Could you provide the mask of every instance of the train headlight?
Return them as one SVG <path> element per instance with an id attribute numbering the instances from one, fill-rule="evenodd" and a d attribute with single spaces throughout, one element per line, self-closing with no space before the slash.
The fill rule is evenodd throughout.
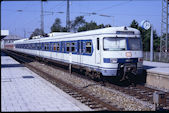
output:
<path id="1" fill-rule="evenodd" d="M 115 58 L 110 58 L 110 63 L 117 63 L 117 59 Z"/>

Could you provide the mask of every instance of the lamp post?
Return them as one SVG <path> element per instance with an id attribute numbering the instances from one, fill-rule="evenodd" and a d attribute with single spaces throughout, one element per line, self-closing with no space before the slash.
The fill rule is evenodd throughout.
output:
<path id="1" fill-rule="evenodd" d="M 145 28 L 143 29 L 148 30 L 151 26 L 151 32 L 150 45 L 150 60 L 152 63 L 153 59 L 153 27 L 150 23 L 149 21 L 145 20 L 144 19 L 141 23 L 142 28 Z"/>
<path id="2" fill-rule="evenodd" d="M 153 59 L 153 26 L 151 24 L 151 33 L 150 46 L 150 60 L 152 63 Z"/>

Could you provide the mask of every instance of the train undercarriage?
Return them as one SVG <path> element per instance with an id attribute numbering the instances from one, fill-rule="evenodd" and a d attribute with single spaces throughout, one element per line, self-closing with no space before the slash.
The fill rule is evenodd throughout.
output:
<path id="1" fill-rule="evenodd" d="M 136 64 L 126 63 L 120 63 L 118 67 L 117 75 L 116 77 L 106 77 L 102 75 L 102 73 L 95 70 L 92 70 L 91 68 L 78 65 L 66 63 L 59 61 L 54 60 L 46 58 L 33 55 L 29 54 L 27 54 L 15 51 L 11 51 L 13 52 L 21 54 L 25 56 L 33 57 L 37 60 L 41 62 L 41 61 L 46 63 L 57 64 L 55 65 L 65 69 L 69 70 L 70 73 L 74 71 L 79 71 L 80 73 L 86 75 L 84 76 L 88 76 L 92 79 L 97 80 L 95 81 L 100 81 L 100 80 L 104 82 L 104 79 L 109 79 L 111 78 L 111 80 L 115 80 L 116 82 L 120 82 L 127 81 L 131 84 L 134 84 L 135 86 L 136 80 L 137 65 Z"/>

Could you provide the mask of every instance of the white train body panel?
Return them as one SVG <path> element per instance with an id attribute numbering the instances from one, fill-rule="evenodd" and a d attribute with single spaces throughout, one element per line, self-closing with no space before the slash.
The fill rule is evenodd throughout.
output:
<path id="1" fill-rule="evenodd" d="M 116 76 L 117 74 L 118 67 L 119 63 L 135 63 L 137 64 L 137 68 L 138 70 L 142 69 L 142 61 L 138 61 L 143 58 L 142 48 L 138 47 L 140 49 L 134 48 L 137 50 L 132 50 L 131 48 L 137 46 L 133 44 L 135 43 L 141 43 L 141 39 L 139 31 L 133 28 L 127 27 L 109 27 L 111 28 L 106 28 L 77 33 L 68 34 L 56 36 L 37 39 L 27 40 L 23 40 L 15 41 L 14 43 L 15 47 L 14 50 L 21 52 L 30 54 L 42 57 L 60 61 L 68 63 L 76 64 L 81 66 L 85 66 L 92 69 L 100 72 L 105 76 Z M 47 50 L 38 49 L 37 50 L 38 46 L 34 49 L 18 47 L 20 43 L 21 44 L 25 44 L 27 46 L 32 43 L 41 44 L 39 47 L 42 48 L 48 47 L 43 45 L 43 44 L 47 42 L 49 44 L 49 49 Z M 119 48 L 121 49 L 121 47 L 125 46 L 125 50 L 106 50 L 108 48 L 110 49 L 114 47 L 114 45 L 118 45 L 119 43 Z M 57 43 L 59 43 L 59 47 L 58 52 L 54 51 L 55 50 L 54 46 L 58 47 L 53 44 Z M 64 42 L 64 51 L 62 51 L 63 47 L 62 45 Z M 66 51 L 70 49 L 72 50 L 70 51 Z M 76 52 L 70 52 L 74 50 Z M 132 46 L 130 47 L 129 42 Z M 133 41 L 134 43 L 132 43 L 132 39 Z M 131 43 L 130 41 L 131 38 Z M 139 41 L 140 38 L 140 42 Z"/>

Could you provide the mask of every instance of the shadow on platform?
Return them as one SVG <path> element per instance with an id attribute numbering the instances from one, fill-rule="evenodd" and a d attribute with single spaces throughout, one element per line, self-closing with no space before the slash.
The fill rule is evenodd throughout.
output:
<path id="1" fill-rule="evenodd" d="M 8 56 L 8 55 L 1 51 L 1 56 Z"/>
<path id="2" fill-rule="evenodd" d="M 1 64 L 1 68 L 5 68 L 16 67 L 26 67 L 24 65 L 20 64 Z"/>
<path id="3" fill-rule="evenodd" d="M 143 67 L 145 70 L 147 69 L 156 68 L 153 66 L 149 66 L 143 65 Z"/>

